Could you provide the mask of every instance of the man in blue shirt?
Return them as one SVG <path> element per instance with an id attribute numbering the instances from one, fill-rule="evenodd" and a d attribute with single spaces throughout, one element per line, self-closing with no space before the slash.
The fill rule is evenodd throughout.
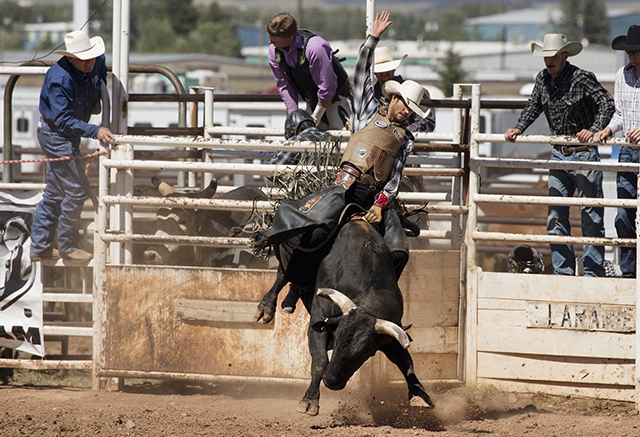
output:
<path id="1" fill-rule="evenodd" d="M 62 158 L 80 155 L 80 142 L 82 137 L 97 138 L 102 144 L 113 144 L 115 138 L 109 129 L 88 123 L 92 113 L 100 113 L 100 87 L 102 82 L 106 82 L 107 69 L 104 55 L 105 47 L 101 37 L 90 38 L 84 31 L 74 31 L 65 36 L 65 49 L 55 52 L 64 55 L 46 74 L 40 97 L 39 109 L 41 114 L 37 134 L 40 145 L 48 158 Z M 90 185 L 81 159 L 47 162 L 46 186 L 42 199 L 37 208 L 31 232 L 31 261 L 38 261 L 62 257 L 77 262 L 88 262 L 94 255 L 78 248 L 79 238 L 78 225 L 83 206 L 91 191 Z M 58 250 L 53 248 L 53 240 L 58 229 Z"/>

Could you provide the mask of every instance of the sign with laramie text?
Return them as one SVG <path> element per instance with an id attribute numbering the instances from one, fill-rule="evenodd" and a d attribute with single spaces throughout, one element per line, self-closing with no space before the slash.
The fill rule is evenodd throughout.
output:
<path id="1" fill-rule="evenodd" d="M 549 328 L 579 330 L 617 332 L 631 333 L 635 331 L 635 308 L 631 306 L 560 303 L 527 302 L 527 327 L 536 328 Z"/>

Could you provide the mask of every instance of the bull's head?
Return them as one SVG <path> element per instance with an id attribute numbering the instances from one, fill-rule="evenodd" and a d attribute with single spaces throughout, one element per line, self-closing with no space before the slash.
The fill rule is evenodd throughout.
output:
<path id="1" fill-rule="evenodd" d="M 157 230 L 155 236 L 175 236 L 198 235 L 199 231 L 199 220 L 198 210 L 174 207 L 175 208 L 159 208 L 156 218 Z M 144 258 L 147 263 L 152 264 L 193 265 L 195 256 L 194 248 L 190 246 L 171 244 L 153 246 L 144 251 Z M 176 189 L 154 176 L 152 182 L 160 194 L 165 197 L 211 198 L 215 194 L 217 187 L 217 182 L 214 178 L 206 189 L 195 192 L 187 192 Z"/>
<path id="2" fill-rule="evenodd" d="M 338 390 L 344 388 L 347 382 L 369 357 L 374 355 L 383 343 L 389 341 L 389 336 L 399 343 L 404 349 L 410 345 L 410 338 L 399 325 L 389 321 L 380 319 L 366 312 L 363 308 L 356 306 L 350 298 L 337 290 L 326 288 L 319 288 L 318 295 L 329 299 L 340 308 L 342 314 L 339 318 L 329 318 L 324 321 L 313 325 L 314 330 L 332 329 L 334 333 L 332 359 L 326 367 L 323 376 L 324 383 L 329 389 Z"/>

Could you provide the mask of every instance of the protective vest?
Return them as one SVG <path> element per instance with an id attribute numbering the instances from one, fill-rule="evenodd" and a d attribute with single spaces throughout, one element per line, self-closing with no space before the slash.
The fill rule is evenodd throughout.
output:
<path id="1" fill-rule="evenodd" d="M 318 88 L 311 74 L 309 66 L 309 62 L 306 56 L 306 49 L 309 39 L 317 35 L 305 30 L 299 30 L 303 38 L 303 47 L 298 49 L 296 65 L 293 68 L 289 67 L 285 61 L 285 57 L 282 51 L 278 49 L 275 50 L 275 60 L 286 75 L 290 82 L 293 84 L 301 98 L 308 103 L 311 112 L 314 110 L 318 102 L 317 94 Z M 335 56 L 335 51 L 332 57 L 332 61 L 333 69 L 337 76 L 337 93 L 344 86 L 348 79 L 347 73 L 339 61 Z"/>
<path id="2" fill-rule="evenodd" d="M 391 172 L 395 158 L 405 140 L 406 130 L 402 126 L 392 124 L 384 113 L 378 112 L 371 122 L 351 136 L 342 159 L 342 163 L 347 162 L 355 166 L 364 174 L 371 174 L 377 182 L 387 182 Z"/>

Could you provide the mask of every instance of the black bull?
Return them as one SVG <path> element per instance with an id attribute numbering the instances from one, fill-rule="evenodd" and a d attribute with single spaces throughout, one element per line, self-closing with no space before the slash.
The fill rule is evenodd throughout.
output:
<path id="1" fill-rule="evenodd" d="M 433 407 L 432 401 L 415 375 L 412 358 L 407 350 L 410 340 L 401 325 L 403 310 L 403 298 L 396 281 L 390 253 L 381 235 L 368 223 L 363 220 L 348 221 L 339 231 L 329 253 L 320 263 L 315 282 L 317 293 L 307 293 L 302 299 L 311 316 L 308 334 L 309 349 L 312 359 L 310 384 L 298 407 L 298 411 L 312 415 L 319 414 L 320 381 L 329 389 L 336 390 L 343 389 L 350 378 L 364 363 L 367 359 L 380 350 L 397 366 L 404 376 L 408 386 L 410 405 Z M 255 316 L 256 321 L 270 322 L 274 316 L 278 292 L 287 284 L 281 264 L 273 287 L 263 296 Z M 333 354 L 330 361 L 326 352 L 333 348 Z"/>

